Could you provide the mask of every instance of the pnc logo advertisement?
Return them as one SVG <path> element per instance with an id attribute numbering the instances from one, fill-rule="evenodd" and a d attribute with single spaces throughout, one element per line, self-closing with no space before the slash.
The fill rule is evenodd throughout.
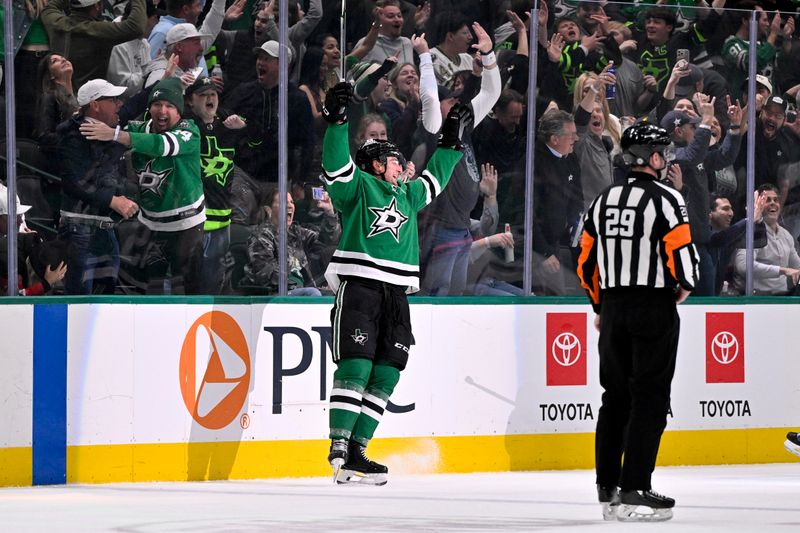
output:
<path id="1" fill-rule="evenodd" d="M 551 386 L 576 385 L 586 385 L 587 381 L 586 344 L 586 313 L 547 313 L 546 324 L 546 385 Z"/>
<path id="2" fill-rule="evenodd" d="M 228 314 L 218 311 L 211 311 L 199 317 L 192 325 L 186 335 L 180 354 L 179 377 L 183 401 L 196 422 L 208 429 L 221 429 L 241 415 L 248 394 L 251 372 L 251 361 L 246 339 L 237 322 Z"/>
<path id="3" fill-rule="evenodd" d="M 744 370 L 744 335 L 743 331 L 744 313 L 706 313 L 706 383 L 744 383 L 745 379 Z"/>

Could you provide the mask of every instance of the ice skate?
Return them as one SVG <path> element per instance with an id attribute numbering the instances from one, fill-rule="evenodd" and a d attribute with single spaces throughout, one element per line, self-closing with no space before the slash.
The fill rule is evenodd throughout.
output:
<path id="1" fill-rule="evenodd" d="M 365 447 L 355 442 L 351 441 L 348 448 L 348 458 L 346 463 L 342 467 L 337 483 L 342 484 L 350 484 L 354 483 L 370 485 L 385 485 L 388 481 L 388 469 L 387 467 L 367 458 L 365 454 Z"/>
<path id="2" fill-rule="evenodd" d="M 348 445 L 346 440 L 340 439 L 333 439 L 331 442 L 330 451 L 328 457 L 329 462 L 333 468 L 333 482 L 336 483 L 339 477 L 341 468 L 348 461 Z"/>
<path id="3" fill-rule="evenodd" d="M 617 509 L 616 516 L 619 521 L 628 522 L 657 522 L 669 520 L 673 517 L 672 508 L 675 504 L 675 500 L 671 498 L 661 495 L 651 490 L 637 491 L 621 491 L 619 496 L 620 498 L 620 503 Z"/>
<path id="4" fill-rule="evenodd" d="M 617 520 L 616 512 L 620 503 L 619 490 L 617 487 L 613 487 L 609 488 L 598 485 L 597 487 L 598 499 L 602 506 L 603 518 L 606 521 Z"/>
<path id="5" fill-rule="evenodd" d="M 791 453 L 795 455 L 800 456 L 800 434 L 796 432 L 789 432 L 787 435 L 786 440 L 784 444 L 785 449 Z"/>

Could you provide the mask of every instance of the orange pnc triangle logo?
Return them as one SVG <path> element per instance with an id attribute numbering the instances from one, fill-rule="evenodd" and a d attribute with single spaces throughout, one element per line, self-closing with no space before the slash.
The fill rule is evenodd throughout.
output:
<path id="1" fill-rule="evenodd" d="M 180 386 L 183 400 L 192 417 L 202 426 L 209 429 L 220 429 L 231 423 L 240 413 L 245 404 L 249 388 L 251 367 L 249 352 L 246 339 L 240 327 L 230 315 L 219 311 L 211 311 L 198 318 L 189 329 L 183 343 L 180 356 L 179 373 Z"/>

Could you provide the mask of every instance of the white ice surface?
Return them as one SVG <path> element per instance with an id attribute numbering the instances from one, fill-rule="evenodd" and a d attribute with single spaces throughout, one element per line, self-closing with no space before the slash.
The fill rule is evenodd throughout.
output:
<path id="1" fill-rule="evenodd" d="M 493 474 L 393 476 L 385 487 L 333 486 L 329 478 L 173 483 L 81 485 L 0 489 L 0 532 L 158 532 L 353 531 L 551 531 L 566 532 L 615 531 L 736 532 L 800 532 L 800 463 L 770 465 L 657 468 L 653 481 L 654 489 L 677 499 L 673 520 L 659 524 L 604 523 L 595 497 L 594 474 L 590 471 L 555 471 Z"/>

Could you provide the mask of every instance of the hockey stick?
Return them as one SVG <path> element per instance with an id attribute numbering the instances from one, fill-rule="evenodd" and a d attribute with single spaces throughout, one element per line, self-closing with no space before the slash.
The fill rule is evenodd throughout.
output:
<path id="1" fill-rule="evenodd" d="M 339 43 L 341 52 L 340 62 L 340 81 L 345 81 L 346 77 L 346 40 L 346 0 L 341 0 L 340 34 L 340 39 Z"/>

